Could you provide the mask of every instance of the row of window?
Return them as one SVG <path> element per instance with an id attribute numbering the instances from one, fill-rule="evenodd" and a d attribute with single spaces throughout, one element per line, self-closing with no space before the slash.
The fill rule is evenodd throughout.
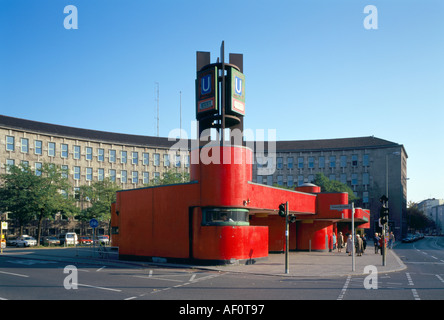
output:
<path id="1" fill-rule="evenodd" d="M 6 151 L 15 151 L 15 136 L 6 136 Z M 20 138 L 20 151 L 23 153 L 29 153 L 29 139 L 25 138 Z M 43 155 L 43 142 L 39 140 L 34 140 L 34 154 L 39 155 Z M 56 153 L 56 142 L 48 142 L 47 155 L 50 157 L 55 157 Z M 60 144 L 60 154 L 61 158 L 69 158 L 69 148 L 68 144 Z M 111 163 L 117 163 L 117 151 L 113 149 L 108 149 L 108 161 Z M 78 160 L 81 156 L 81 147 L 74 144 L 72 152 L 73 159 Z M 130 157 L 131 164 L 138 165 L 139 163 L 139 152 L 135 151 L 130 152 L 131 158 Z M 93 160 L 93 147 L 85 147 L 84 155 L 86 160 Z M 97 148 L 97 161 L 101 162 L 105 162 L 105 149 L 101 148 Z M 124 164 L 128 163 L 128 152 L 120 149 L 120 163 Z M 149 162 L 150 154 L 146 152 L 142 152 L 142 164 L 148 166 Z M 160 153 L 153 153 L 153 166 L 160 166 Z M 170 165 L 170 154 L 163 154 L 163 160 L 164 166 L 169 167 Z M 174 167 L 181 167 L 181 155 L 175 155 Z M 185 167 L 189 167 L 189 156 L 185 156 Z"/>
<path id="2" fill-rule="evenodd" d="M 304 175 L 298 175 L 295 181 L 293 175 L 287 175 L 287 187 L 294 187 L 296 182 L 298 187 L 306 182 L 313 183 L 315 176 L 314 174 L 309 174 L 306 181 Z M 267 176 L 257 176 L 257 182 L 269 185 L 273 185 L 273 178 L 272 174 Z M 362 173 L 362 185 L 370 185 L 370 178 L 369 173 L 365 172 L 366 173 Z M 352 187 L 358 185 L 358 174 L 356 173 L 351 174 L 351 178 L 350 183 Z M 348 174 L 344 173 L 339 176 L 339 181 L 344 184 L 347 184 L 347 175 Z M 281 175 L 277 175 L 277 185 L 283 186 L 284 184 L 283 177 L 285 176 Z M 336 174 L 332 174 L 328 176 L 330 180 L 336 180 Z"/>
<path id="3" fill-rule="evenodd" d="M 311 156 L 307 157 L 307 161 L 304 157 L 297 157 L 297 166 L 295 166 L 294 161 L 294 157 L 288 156 L 290 157 L 286 157 L 286 165 L 287 169 L 292 169 L 315 168 L 315 157 Z M 317 160 L 318 168 L 326 168 L 324 167 L 336 168 L 338 160 L 337 156 L 333 155 L 328 157 L 323 156 L 319 156 Z M 261 168 L 269 167 L 271 164 L 271 158 L 263 158 L 258 160 L 258 167 Z M 349 156 L 345 155 L 341 155 L 339 158 L 339 163 L 340 167 L 347 167 Z M 276 169 L 284 169 L 284 157 L 276 157 Z M 351 155 L 350 159 L 350 163 L 352 167 L 358 167 L 358 155 Z M 370 159 L 368 154 L 364 154 L 362 161 L 362 166 L 366 167 L 369 166 Z"/>
<path id="4" fill-rule="evenodd" d="M 138 184 L 140 177 L 143 184 L 147 184 L 150 183 L 150 176 L 149 172 L 142 172 L 142 175 L 140 176 L 138 171 L 119 170 L 120 172 L 120 183 L 124 184 L 129 183 Z M 87 167 L 83 169 L 83 173 L 86 181 L 93 181 L 93 168 Z M 82 168 L 79 166 L 73 166 L 73 180 L 80 180 L 82 173 Z M 103 181 L 105 177 L 105 168 L 97 168 L 97 181 Z M 111 181 L 116 182 L 117 174 L 117 170 L 113 169 L 108 169 L 108 176 Z M 42 163 L 40 162 L 35 162 L 34 168 L 36 175 L 41 175 Z M 6 171 L 8 172 L 9 166 L 13 166 L 16 162 L 12 159 L 6 159 Z M 160 172 L 154 172 L 152 178 L 156 180 L 160 179 Z M 64 172 L 69 172 L 67 165 L 62 165 L 61 167 Z M 29 166 L 29 161 L 21 161 L 21 164 L 24 165 Z M 69 176 L 67 174 L 63 177 L 67 178 Z"/>

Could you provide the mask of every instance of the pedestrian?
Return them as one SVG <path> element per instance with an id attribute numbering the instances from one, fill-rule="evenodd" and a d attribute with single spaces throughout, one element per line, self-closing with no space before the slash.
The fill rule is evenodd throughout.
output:
<path id="1" fill-rule="evenodd" d="M 366 234 L 364 233 L 362 237 L 363 245 L 363 253 L 364 253 L 366 249 L 367 241 Z"/>
<path id="2" fill-rule="evenodd" d="M 395 241 L 395 237 L 392 231 L 391 233 L 390 231 L 389 240 L 388 246 L 391 250 L 393 247 L 393 245 Z"/>
<path id="3" fill-rule="evenodd" d="M 334 232 L 333 231 L 332 238 L 333 245 L 332 250 L 334 251 L 336 248 L 337 242 L 337 238 Z"/>
<path id="4" fill-rule="evenodd" d="M 342 234 L 342 232 L 339 232 L 337 239 L 337 244 L 338 252 L 341 252 L 344 245 L 344 240 Z"/>
<path id="5" fill-rule="evenodd" d="M 356 252 L 357 256 L 362 256 L 363 250 L 363 241 L 361 237 L 360 237 L 358 233 L 356 236 L 356 242 L 355 246 L 356 248 Z"/>
<path id="6" fill-rule="evenodd" d="M 381 255 L 383 255 L 386 248 L 385 249 L 384 242 L 386 242 L 385 236 L 384 238 L 382 234 L 380 238 L 379 239 L 379 243 L 378 241 L 380 251 L 381 253 Z"/>
<path id="7" fill-rule="evenodd" d="M 353 243 L 352 235 L 349 235 L 346 243 L 346 254 L 347 252 L 349 256 L 352 254 L 353 250 L 352 245 L 353 247 L 353 245 L 352 241 Z"/>
<path id="8" fill-rule="evenodd" d="M 379 239 L 380 239 L 377 232 L 376 234 L 375 232 L 374 242 L 375 254 L 379 253 L 378 252 L 379 246 Z"/>

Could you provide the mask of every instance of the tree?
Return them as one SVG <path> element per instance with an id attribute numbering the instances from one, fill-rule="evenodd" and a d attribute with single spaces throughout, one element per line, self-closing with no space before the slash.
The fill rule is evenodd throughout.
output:
<path id="1" fill-rule="evenodd" d="M 434 221 L 428 217 L 427 216 L 423 211 L 419 209 L 416 203 L 409 202 L 409 205 L 407 209 L 407 222 L 408 228 L 415 230 L 423 230 L 427 228 L 434 227 Z"/>
<path id="2" fill-rule="evenodd" d="M 81 199 L 86 200 L 92 205 L 82 211 L 81 219 L 85 221 L 95 218 L 102 221 L 106 220 L 109 222 L 111 218 L 110 209 L 112 203 L 116 201 L 116 193 L 119 189 L 118 185 L 109 179 L 105 179 L 102 181 L 97 181 L 93 183 L 89 186 L 80 186 L 80 195 Z"/>
<path id="3" fill-rule="evenodd" d="M 56 213 L 61 212 L 69 216 L 75 215 L 78 210 L 75 205 L 75 200 L 73 196 L 69 191 L 73 189 L 68 179 L 68 172 L 60 167 L 61 166 L 50 163 L 44 163 L 40 171 L 36 193 L 35 201 L 34 205 L 38 212 L 38 226 L 37 243 L 39 244 L 43 219 L 52 217 Z"/>
<path id="4" fill-rule="evenodd" d="M 37 236 L 37 243 L 39 244 L 43 219 L 50 218 L 57 212 L 62 212 L 68 215 L 74 214 L 76 210 L 73 197 L 69 195 L 68 191 L 72 189 L 68 181 L 67 174 L 60 166 L 48 163 L 44 163 L 41 169 L 35 172 L 27 165 L 9 166 L 8 173 L 0 175 L 2 183 L 0 190 L 0 209 L 11 212 L 12 216 L 17 220 L 20 227 L 20 234 L 23 235 L 23 226 L 37 217 L 38 221 Z"/>
<path id="5" fill-rule="evenodd" d="M 37 196 L 35 191 L 38 185 L 38 178 L 29 166 L 21 164 L 20 166 L 8 166 L 8 173 L 0 175 L 1 186 L 0 187 L 0 210 L 10 213 L 11 217 L 17 221 L 20 229 L 20 235 L 23 235 L 23 226 L 27 224 L 39 214 L 34 204 L 37 200 Z"/>
<path id="6" fill-rule="evenodd" d="M 348 193 L 349 201 L 353 201 L 358 199 L 354 194 L 353 190 L 347 185 L 340 182 L 339 181 L 331 180 L 328 178 L 322 173 L 317 173 L 316 175 L 313 183 L 318 186 L 321 187 L 321 192 L 344 192 Z"/>
<path id="7" fill-rule="evenodd" d="M 152 179 L 150 183 L 145 186 L 167 185 L 172 184 L 186 183 L 190 181 L 190 177 L 189 173 L 183 172 L 175 172 L 175 171 L 171 169 L 163 173 L 161 178 L 156 178 Z"/>

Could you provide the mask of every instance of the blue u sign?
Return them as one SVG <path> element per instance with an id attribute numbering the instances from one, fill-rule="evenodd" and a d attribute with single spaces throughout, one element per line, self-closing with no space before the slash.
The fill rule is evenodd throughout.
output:
<path id="1" fill-rule="evenodd" d="M 235 93 L 239 95 L 242 95 L 242 79 L 236 76 L 235 77 Z"/>
<path id="2" fill-rule="evenodd" d="M 201 81 L 201 95 L 203 95 L 211 93 L 211 74 L 207 74 L 207 75 L 202 76 Z"/>

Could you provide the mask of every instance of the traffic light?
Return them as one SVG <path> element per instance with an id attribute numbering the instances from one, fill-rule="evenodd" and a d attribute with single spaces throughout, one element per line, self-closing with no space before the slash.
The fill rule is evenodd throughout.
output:
<path id="1" fill-rule="evenodd" d="M 387 201 L 388 201 L 387 197 L 383 196 L 380 200 L 382 204 L 382 206 L 380 209 L 380 216 L 381 224 L 385 224 L 388 222 L 389 218 L 389 209 L 387 205 Z"/>
<path id="2" fill-rule="evenodd" d="M 284 217 L 285 217 L 286 213 L 285 203 L 281 203 L 279 206 L 279 210 L 278 212 L 279 216 Z"/>

